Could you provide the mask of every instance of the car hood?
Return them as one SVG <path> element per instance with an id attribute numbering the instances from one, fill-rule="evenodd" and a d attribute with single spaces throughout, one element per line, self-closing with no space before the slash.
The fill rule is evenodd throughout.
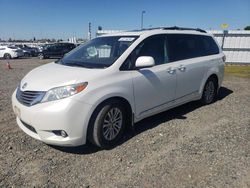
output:
<path id="1" fill-rule="evenodd" d="M 75 67 L 67 66 L 55 63 L 50 63 L 36 68 L 29 72 L 22 80 L 20 84 L 20 87 L 22 91 L 47 91 L 52 88 L 68 85 L 84 82 L 88 82 L 90 80 L 97 77 L 100 73 L 104 72 L 104 69 L 89 69 L 81 67 Z"/>

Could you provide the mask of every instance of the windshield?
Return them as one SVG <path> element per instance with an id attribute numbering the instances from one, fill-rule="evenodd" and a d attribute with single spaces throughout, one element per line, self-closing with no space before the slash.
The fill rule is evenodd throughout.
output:
<path id="1" fill-rule="evenodd" d="M 81 45 L 73 50 L 69 53 L 65 55 L 62 59 L 57 62 L 58 63 L 69 66 L 77 66 L 89 68 L 106 68 L 113 64 L 123 53 L 138 37 L 139 36 L 114 36 L 110 37 L 102 37 L 96 38 L 92 40 L 85 44 Z"/>
<path id="2" fill-rule="evenodd" d="M 13 49 L 18 49 L 18 47 L 10 46 L 8 46 L 8 48 Z"/>

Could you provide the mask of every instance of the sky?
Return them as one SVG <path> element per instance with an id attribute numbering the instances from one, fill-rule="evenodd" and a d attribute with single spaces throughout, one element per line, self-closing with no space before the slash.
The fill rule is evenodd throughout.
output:
<path id="1" fill-rule="evenodd" d="M 103 29 L 128 30 L 140 29 L 141 21 L 141 13 L 145 10 L 144 19 L 144 28 L 164 26 L 171 26 L 192 27 L 206 29 L 221 29 L 220 25 L 224 23 L 228 24 L 230 29 L 241 29 L 250 24 L 250 0 L 98 0 L 22 0 L 0 0 L 0 39 L 30 39 L 34 37 L 39 38 L 45 38 L 66 39 L 75 36 L 79 38 L 86 38 L 88 30 L 88 23 L 91 22 L 92 35 L 95 35 L 98 26 L 102 26 Z"/>

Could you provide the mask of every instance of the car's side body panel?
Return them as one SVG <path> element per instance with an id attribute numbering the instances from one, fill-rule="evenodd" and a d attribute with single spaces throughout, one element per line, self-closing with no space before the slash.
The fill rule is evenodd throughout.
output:
<path id="1" fill-rule="evenodd" d="M 172 105 L 175 97 L 176 80 L 176 76 L 175 72 L 170 73 L 169 70 L 172 66 L 167 64 L 163 64 L 158 66 L 134 71 L 132 75 L 133 77 L 134 96 L 135 110 L 135 117 L 138 119 L 149 116 L 151 114 L 163 108 L 168 107 Z"/>

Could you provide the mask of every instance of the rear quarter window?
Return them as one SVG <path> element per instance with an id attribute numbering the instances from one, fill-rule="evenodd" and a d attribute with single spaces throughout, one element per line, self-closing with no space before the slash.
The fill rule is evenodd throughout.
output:
<path id="1" fill-rule="evenodd" d="M 211 55 L 219 54 L 219 49 L 216 43 L 212 37 L 208 36 L 200 36 L 200 47 L 201 51 L 202 55 L 201 53 L 202 56 Z"/>
<path id="2" fill-rule="evenodd" d="M 211 36 L 187 34 L 170 34 L 168 35 L 167 36 L 167 44 L 169 59 L 170 62 L 182 60 L 199 57 L 217 54 L 219 53 L 219 49 L 213 38 Z"/>

